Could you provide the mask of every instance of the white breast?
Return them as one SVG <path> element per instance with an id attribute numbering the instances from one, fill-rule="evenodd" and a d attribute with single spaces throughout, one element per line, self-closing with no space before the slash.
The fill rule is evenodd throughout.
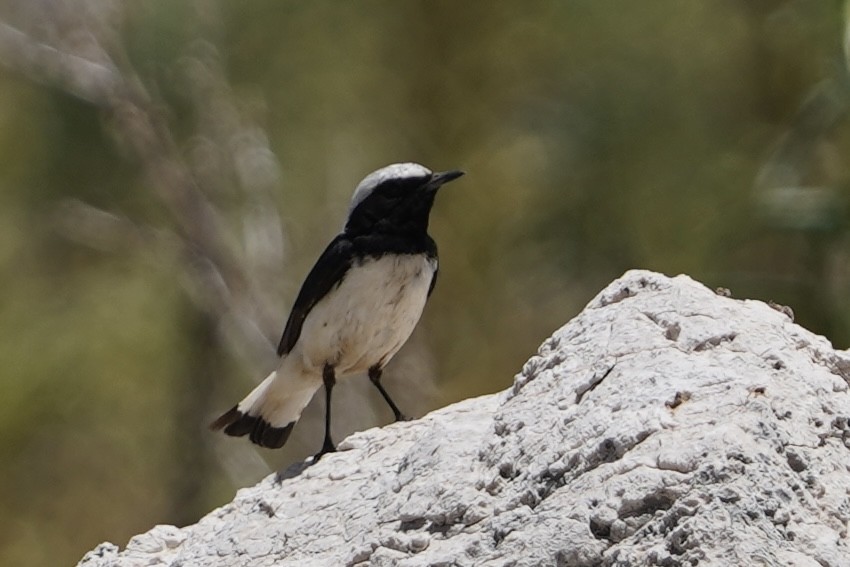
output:
<path id="1" fill-rule="evenodd" d="M 337 376 L 364 372 L 376 364 L 385 365 L 410 336 L 423 311 L 437 262 L 420 255 L 389 255 L 378 259 L 366 259 L 351 268 L 339 286 L 333 290 L 314 307 L 305 320 L 300 337 L 291 356 L 302 356 L 306 367 L 312 367 L 319 373 L 327 362 L 335 367 Z"/>

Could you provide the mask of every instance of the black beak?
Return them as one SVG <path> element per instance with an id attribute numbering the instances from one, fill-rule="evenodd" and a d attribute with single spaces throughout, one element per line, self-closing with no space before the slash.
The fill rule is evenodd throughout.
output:
<path id="1" fill-rule="evenodd" d="M 444 184 L 463 176 L 465 172 L 458 170 L 451 170 L 449 171 L 433 173 L 431 178 L 428 183 L 431 188 L 436 189 Z"/>

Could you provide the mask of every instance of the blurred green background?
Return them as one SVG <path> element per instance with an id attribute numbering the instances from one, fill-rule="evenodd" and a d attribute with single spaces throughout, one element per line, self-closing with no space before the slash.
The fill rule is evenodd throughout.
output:
<path id="1" fill-rule="evenodd" d="M 255 451 L 248 442 L 209 433 L 205 424 L 248 392 L 275 363 L 271 353 L 303 276 L 343 222 L 352 189 L 367 172 L 395 161 L 417 161 L 435 169 L 464 168 L 468 175 L 440 194 L 430 229 L 441 248 L 441 279 L 415 335 L 388 370 L 387 387 L 414 416 L 466 397 L 503 390 L 542 340 L 577 313 L 603 286 L 631 267 L 687 274 L 712 286 L 728 287 L 736 295 L 791 305 L 800 323 L 844 347 L 850 342 L 850 234 L 848 230 L 848 94 L 844 4 L 831 0 L 450 2 L 213 1 L 1 0 L 0 5 L 0 441 L 0 565 L 71 565 L 101 540 L 125 545 L 129 537 L 158 523 L 189 524 L 264 475 L 319 449 L 321 403 L 311 405 L 288 447 L 279 452 Z M 335 400 L 335 437 L 388 422 L 390 416 L 363 379 L 352 379 Z"/>

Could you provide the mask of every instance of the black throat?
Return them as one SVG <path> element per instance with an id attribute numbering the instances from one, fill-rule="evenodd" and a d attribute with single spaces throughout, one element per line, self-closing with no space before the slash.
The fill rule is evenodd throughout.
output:
<path id="1" fill-rule="evenodd" d="M 436 245 L 427 232 L 430 212 L 434 202 L 436 191 L 429 188 L 415 187 L 404 187 L 400 183 L 392 186 L 378 188 L 352 211 L 346 224 L 343 234 L 351 240 L 360 254 L 370 256 L 377 256 L 388 253 L 412 254 L 421 252 L 436 257 Z"/>
<path id="2" fill-rule="evenodd" d="M 354 235 L 373 233 L 377 234 L 418 236 L 427 233 L 429 217 L 437 191 L 429 187 L 422 187 L 422 180 L 412 186 L 408 183 L 398 182 L 386 183 L 377 188 L 351 211 L 344 232 Z"/>

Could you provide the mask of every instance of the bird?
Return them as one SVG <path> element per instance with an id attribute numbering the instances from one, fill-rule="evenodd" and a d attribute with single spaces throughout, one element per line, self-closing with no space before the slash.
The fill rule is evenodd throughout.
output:
<path id="1" fill-rule="evenodd" d="M 248 436 L 251 442 L 265 448 L 280 448 L 285 444 L 302 412 L 319 388 L 323 386 L 325 395 L 324 443 L 314 460 L 336 450 L 331 437 L 331 396 L 337 379 L 365 373 L 390 408 L 396 421 L 406 419 L 381 382 L 383 369 L 410 337 L 436 284 L 438 269 L 438 252 L 436 243 L 428 233 L 429 218 L 436 195 L 443 185 L 464 175 L 459 169 L 435 172 L 420 164 L 408 162 L 389 165 L 367 175 L 357 186 L 352 196 L 344 228 L 328 245 L 304 280 L 285 325 L 277 351 L 280 358 L 277 368 L 239 403 L 210 424 L 210 428 L 232 436 Z"/>

